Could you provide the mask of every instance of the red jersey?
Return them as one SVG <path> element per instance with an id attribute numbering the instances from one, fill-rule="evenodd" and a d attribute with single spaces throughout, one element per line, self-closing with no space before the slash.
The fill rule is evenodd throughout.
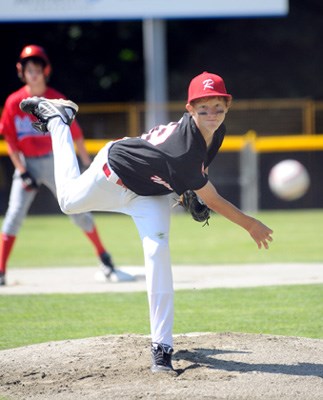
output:
<path id="1" fill-rule="evenodd" d="M 27 157 L 37 157 L 45 155 L 52 152 L 51 136 L 36 131 L 31 124 L 37 120 L 34 116 L 27 114 L 20 110 L 19 105 L 22 100 L 30 96 L 25 86 L 8 96 L 4 106 L 0 122 L 0 135 L 3 135 L 8 145 L 9 154 L 15 151 L 19 151 Z M 66 98 L 63 94 L 52 88 L 48 87 L 42 97 L 48 98 L 49 99 Z M 74 121 L 71 126 L 72 135 L 74 140 L 83 137 L 83 132 L 77 121 Z"/>

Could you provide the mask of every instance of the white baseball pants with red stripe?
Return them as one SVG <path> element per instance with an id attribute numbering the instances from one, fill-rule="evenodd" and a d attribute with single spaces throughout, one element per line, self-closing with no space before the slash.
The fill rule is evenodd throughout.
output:
<path id="1" fill-rule="evenodd" d="M 118 176 L 110 169 L 111 173 L 108 179 L 102 168 L 108 163 L 108 154 L 109 144 L 99 151 L 89 168 L 81 175 L 69 127 L 58 117 L 50 120 L 48 126 L 52 139 L 54 159 L 54 170 L 58 201 L 62 211 L 67 214 L 81 213 L 91 211 L 105 211 L 122 213 L 131 216 L 136 225 L 143 245 L 147 291 L 150 310 L 150 325 L 152 342 L 162 343 L 173 346 L 173 339 L 172 335 L 174 310 L 173 295 L 173 285 L 169 244 L 169 237 L 171 206 L 169 196 L 139 196 L 130 190 L 118 184 Z"/>

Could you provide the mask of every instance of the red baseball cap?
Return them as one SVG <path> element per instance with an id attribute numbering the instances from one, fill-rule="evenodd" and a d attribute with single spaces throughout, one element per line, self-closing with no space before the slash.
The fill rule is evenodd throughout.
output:
<path id="1" fill-rule="evenodd" d="M 227 93 L 223 79 L 218 75 L 207 72 L 203 72 L 203 73 L 193 78 L 190 83 L 188 90 L 188 104 L 194 100 L 206 97 L 217 96 L 221 96 L 226 97 L 231 99 L 233 97 Z"/>

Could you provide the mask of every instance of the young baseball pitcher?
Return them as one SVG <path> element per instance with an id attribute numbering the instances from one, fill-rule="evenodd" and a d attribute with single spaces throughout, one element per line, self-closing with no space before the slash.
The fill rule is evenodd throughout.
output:
<path id="1" fill-rule="evenodd" d="M 26 215 L 38 191 L 40 185 L 44 184 L 56 197 L 56 190 L 54 178 L 54 165 L 51 139 L 49 135 L 40 134 L 32 125 L 32 117 L 22 112 L 19 107 L 21 100 L 29 96 L 40 96 L 51 99 L 64 96 L 53 88 L 46 86 L 51 73 L 51 65 L 46 53 L 42 46 L 30 45 L 23 48 L 17 64 L 18 77 L 24 82 L 24 86 L 9 96 L 5 103 L 0 122 L 0 132 L 4 137 L 7 143 L 9 156 L 15 168 L 9 200 L 9 206 L 4 218 L 0 240 L 0 286 L 6 284 L 6 268 L 17 234 Z M 72 220 L 80 227 L 93 245 L 102 266 L 102 271 L 108 279 L 115 281 L 133 280 L 133 277 L 114 267 L 111 256 L 104 247 L 97 231 L 92 215 L 88 212 L 75 215 L 71 215 Z M 77 148 L 83 167 L 89 167 L 91 160 L 84 146 L 83 131 L 75 120 L 71 126 L 72 136 Z"/>
<path id="2" fill-rule="evenodd" d="M 150 311 L 152 372 L 174 372 L 172 364 L 173 342 L 173 288 L 169 242 L 171 206 L 168 195 L 174 192 L 181 195 L 188 190 L 194 191 L 211 210 L 221 214 L 231 221 L 245 229 L 260 248 L 267 248 L 272 238 L 272 230 L 258 220 L 244 213 L 222 197 L 208 179 L 206 171 L 222 143 L 225 131 L 223 123 L 230 106 L 232 98 L 227 92 L 222 78 L 212 73 L 204 72 L 191 81 L 188 91 L 187 111 L 179 121 L 156 127 L 136 138 L 127 138 L 109 143 L 98 153 L 88 170 L 80 174 L 69 126 L 74 119 L 78 106 L 71 101 L 61 100 L 48 100 L 36 97 L 23 100 L 20 106 L 23 111 L 37 117 L 36 127 L 40 130 L 50 132 L 52 138 L 55 168 L 55 178 L 59 205 L 64 213 L 87 212 L 91 210 L 120 212 L 131 216 L 139 232 L 143 246 L 148 297 Z"/>

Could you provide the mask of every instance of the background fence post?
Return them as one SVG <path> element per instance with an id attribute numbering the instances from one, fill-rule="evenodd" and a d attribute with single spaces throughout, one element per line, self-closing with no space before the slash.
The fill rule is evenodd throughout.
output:
<path id="1" fill-rule="evenodd" d="M 254 131 L 248 131 L 245 137 L 245 143 L 240 152 L 240 180 L 239 178 L 240 189 L 241 209 L 245 212 L 258 212 L 259 187 L 258 160 L 258 156 L 257 152 L 255 148 L 256 132 Z"/>

